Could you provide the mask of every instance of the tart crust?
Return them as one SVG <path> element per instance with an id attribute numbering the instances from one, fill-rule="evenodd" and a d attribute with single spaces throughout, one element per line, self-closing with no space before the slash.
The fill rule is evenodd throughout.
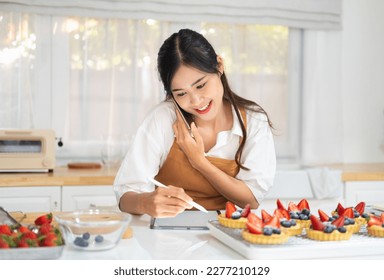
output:
<path id="1" fill-rule="evenodd" d="M 308 229 L 311 225 L 311 221 L 309 220 L 303 220 L 295 219 L 297 224 L 301 226 L 301 228 L 303 228 Z"/>
<path id="2" fill-rule="evenodd" d="M 242 234 L 243 239 L 251 243 L 256 244 L 273 245 L 278 244 L 282 244 L 287 242 L 290 236 L 282 232 L 281 234 L 273 234 L 269 236 L 267 236 L 263 234 L 253 234 L 248 231 L 248 229 L 243 229 Z"/>
<path id="3" fill-rule="evenodd" d="M 366 219 L 362 217 L 359 217 L 354 219 L 356 221 L 354 222 L 360 225 L 360 226 L 365 225 L 367 224 L 367 220 Z"/>
<path id="4" fill-rule="evenodd" d="M 371 236 L 378 237 L 384 237 L 384 228 L 382 226 L 376 225 L 372 225 L 374 226 L 367 227 L 368 234 Z"/>
<path id="5" fill-rule="evenodd" d="M 292 226 L 288 228 L 281 226 L 280 227 L 281 231 L 286 234 L 290 236 L 293 236 L 302 234 L 303 230 L 302 226 L 298 224 L 294 225 L 296 226 Z"/>
<path id="6" fill-rule="evenodd" d="M 360 231 L 361 225 L 355 221 L 355 224 L 351 225 L 348 225 L 344 227 L 347 229 L 347 232 L 358 233 Z"/>
<path id="7" fill-rule="evenodd" d="M 340 233 L 340 232 L 336 230 L 331 233 L 325 233 L 321 231 L 315 230 L 308 228 L 310 229 L 306 229 L 306 231 L 307 237 L 313 240 L 324 241 L 332 241 L 349 240 L 352 235 L 352 232 L 347 231 L 346 233 Z"/>
<path id="8" fill-rule="evenodd" d="M 220 224 L 226 227 L 231 228 L 241 229 L 246 228 L 246 224 L 247 220 L 246 218 L 242 217 L 239 219 L 230 219 L 225 217 L 225 214 L 222 214 L 218 215 L 218 220 Z"/>

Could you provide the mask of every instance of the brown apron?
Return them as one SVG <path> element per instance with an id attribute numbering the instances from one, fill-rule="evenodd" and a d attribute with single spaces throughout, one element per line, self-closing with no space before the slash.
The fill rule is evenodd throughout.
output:
<path id="1" fill-rule="evenodd" d="M 168 155 L 164 163 L 155 178 L 166 185 L 171 185 L 183 188 L 188 195 L 197 203 L 200 204 L 209 210 L 220 210 L 225 209 L 225 204 L 228 200 L 219 193 L 205 178 L 202 174 L 191 166 L 188 159 L 178 145 L 175 139 Z M 239 170 L 235 160 L 231 160 L 213 157 L 207 157 L 208 160 L 215 166 L 230 176 L 235 177 Z M 245 126 L 246 128 L 246 115 L 244 110 L 240 110 Z M 241 137 L 240 142 L 243 141 Z"/>

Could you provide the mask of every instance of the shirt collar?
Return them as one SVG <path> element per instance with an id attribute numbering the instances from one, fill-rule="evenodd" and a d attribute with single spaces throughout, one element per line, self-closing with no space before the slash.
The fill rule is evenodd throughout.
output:
<path id="1" fill-rule="evenodd" d="M 237 136 L 243 137 L 243 134 L 239 120 L 237 117 L 235 110 L 235 108 L 231 104 L 233 119 L 233 124 L 232 131 L 231 129 L 232 134 L 239 135 Z M 241 113 L 240 116 L 242 117 Z"/>

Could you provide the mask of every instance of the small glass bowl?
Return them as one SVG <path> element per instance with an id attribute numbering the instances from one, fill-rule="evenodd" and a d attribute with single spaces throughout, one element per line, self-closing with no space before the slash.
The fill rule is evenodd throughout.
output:
<path id="1" fill-rule="evenodd" d="M 80 250 L 91 251 L 95 251 L 112 249 L 118 244 L 132 219 L 131 215 L 124 212 L 95 209 L 91 209 L 87 210 L 82 210 L 71 212 L 65 212 L 54 216 L 61 230 L 66 244 Z"/>

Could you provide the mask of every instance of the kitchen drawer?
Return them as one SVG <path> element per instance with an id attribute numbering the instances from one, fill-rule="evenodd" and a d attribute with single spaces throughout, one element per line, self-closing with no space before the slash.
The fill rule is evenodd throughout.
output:
<path id="1" fill-rule="evenodd" d="M 98 186 L 62 186 L 62 211 L 71 211 L 83 209 L 87 209 L 91 207 L 116 207 L 117 203 L 115 194 L 113 190 L 113 186 L 109 185 L 102 185 Z"/>
<path id="2" fill-rule="evenodd" d="M 57 186 L 46 186 L 42 187 L 0 187 L 0 206 L 4 207 L 6 210 L 11 211 L 36 212 L 53 212 L 61 210 L 61 187 Z"/>
<path id="3" fill-rule="evenodd" d="M 347 181 L 349 182 L 345 182 L 345 194 L 346 206 L 353 206 L 362 201 L 364 201 L 367 205 L 371 204 L 376 205 L 384 205 L 384 181 L 357 181 L 351 182 Z"/>

